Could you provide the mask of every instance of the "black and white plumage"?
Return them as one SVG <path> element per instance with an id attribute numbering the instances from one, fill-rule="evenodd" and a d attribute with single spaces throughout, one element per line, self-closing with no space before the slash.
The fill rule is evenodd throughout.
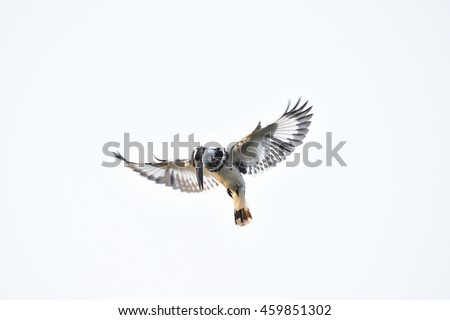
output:
<path id="1" fill-rule="evenodd" d="M 141 164 L 130 162 L 118 153 L 113 153 L 117 158 L 124 161 L 126 165 L 148 179 L 184 192 L 199 192 L 212 189 L 220 184 L 226 188 L 227 192 L 234 202 L 235 224 L 243 226 L 251 222 L 252 218 L 245 197 L 245 183 L 242 174 L 257 174 L 283 161 L 301 144 L 307 133 L 312 115 L 310 112 L 312 107 L 308 107 L 308 101 L 300 106 L 300 99 L 290 110 L 290 103 L 281 118 L 263 128 L 260 122 L 253 131 L 228 149 L 215 147 L 205 148 L 201 146 L 194 150 L 190 159 L 154 162 Z"/>
<path id="2" fill-rule="evenodd" d="M 204 173 L 204 189 L 201 190 L 197 182 L 197 175 L 195 167 L 192 166 L 189 160 L 163 161 L 151 163 L 137 164 L 139 163 L 130 162 L 119 153 L 115 151 L 114 155 L 119 159 L 123 160 L 127 166 L 137 172 L 142 176 L 159 184 L 163 184 L 176 190 L 189 193 L 196 192 L 200 192 L 204 190 L 209 190 L 218 186 L 219 184 L 212 174 Z"/>

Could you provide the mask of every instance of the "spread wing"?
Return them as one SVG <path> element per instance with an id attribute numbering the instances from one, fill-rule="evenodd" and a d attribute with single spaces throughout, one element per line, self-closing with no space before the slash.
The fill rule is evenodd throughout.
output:
<path id="1" fill-rule="evenodd" d="M 218 181 L 213 176 L 208 170 L 204 170 L 203 177 L 204 189 L 200 190 L 197 180 L 196 174 L 196 170 L 187 159 L 171 161 L 164 161 L 152 163 L 148 163 L 140 164 L 128 161 L 119 152 L 114 152 L 115 157 L 124 161 L 127 166 L 137 172 L 142 176 L 159 184 L 163 184 L 174 189 L 189 193 L 194 192 L 200 192 L 206 190 L 210 190 L 219 185 Z"/>
<path id="2" fill-rule="evenodd" d="M 312 115 L 309 113 L 312 107 L 307 108 L 308 100 L 300 107 L 300 98 L 293 108 L 289 111 L 290 103 L 282 116 L 275 122 L 262 128 L 260 122 L 253 132 L 229 148 L 229 152 L 232 158 L 232 160 L 242 173 L 246 174 L 255 174 L 274 166 L 284 160 L 294 151 L 295 147 L 299 146 L 307 133 Z"/>

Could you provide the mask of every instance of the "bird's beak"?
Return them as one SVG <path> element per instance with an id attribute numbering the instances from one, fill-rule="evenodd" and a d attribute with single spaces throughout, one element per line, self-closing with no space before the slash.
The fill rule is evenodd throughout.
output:
<path id="1" fill-rule="evenodd" d="M 195 165 L 197 176 L 197 180 L 200 190 L 204 190 L 203 179 L 203 161 L 202 156 L 205 150 L 205 148 L 201 147 L 197 147 L 193 154 L 192 159 L 194 165 Z"/>
<path id="2" fill-rule="evenodd" d="M 197 179 L 199 186 L 200 190 L 202 190 L 204 189 L 203 182 L 203 164 L 201 163 L 198 164 L 200 165 L 196 168 L 197 172 Z"/>

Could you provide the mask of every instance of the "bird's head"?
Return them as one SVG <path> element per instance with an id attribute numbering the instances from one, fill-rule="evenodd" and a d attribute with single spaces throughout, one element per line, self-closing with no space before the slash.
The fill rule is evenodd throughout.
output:
<path id="1" fill-rule="evenodd" d="M 201 146 L 195 148 L 192 155 L 192 163 L 196 169 L 197 178 L 198 184 L 200 189 L 203 190 L 203 169 L 204 167 L 211 172 L 215 172 L 220 170 L 224 165 L 227 159 L 228 155 L 225 148 L 213 147 L 206 148 Z"/>
<path id="2" fill-rule="evenodd" d="M 222 168 L 226 161 L 227 157 L 227 153 L 225 149 L 223 148 L 215 147 L 211 147 L 207 149 L 206 149 L 204 153 L 203 154 L 203 161 L 204 165 L 209 171 L 214 172 L 218 171 Z"/>

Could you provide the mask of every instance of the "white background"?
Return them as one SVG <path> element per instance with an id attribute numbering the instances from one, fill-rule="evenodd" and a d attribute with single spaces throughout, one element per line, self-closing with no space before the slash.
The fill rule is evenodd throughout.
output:
<path id="1" fill-rule="evenodd" d="M 378 1 L 370 4 L 357 1 L 233 1 L 223 2 L 201 1 L 1 1 L 0 10 L 0 133 L 2 137 L 0 165 L 0 298 L 44 298 L 239 299 L 246 298 L 269 299 L 450 298 L 450 221 L 449 120 L 450 82 L 449 3 L 445 1 Z M 348 140 L 341 154 L 349 166 L 277 168 L 260 176 L 247 178 L 247 197 L 255 222 L 244 229 L 234 226 L 232 202 L 223 188 L 204 194 L 184 194 L 150 182 L 124 167 L 102 168 L 104 142 L 123 141 L 123 132 L 130 132 L 133 141 L 154 141 L 156 152 L 177 133 L 184 139 L 194 131 L 197 142 L 218 141 L 226 145 L 252 131 L 260 119 L 266 125 L 280 116 L 289 100 L 302 96 L 314 103 L 314 117 L 306 141 L 325 142 L 325 132 L 331 131 L 335 140 Z M 311 154 L 324 159 L 323 150 Z"/>

